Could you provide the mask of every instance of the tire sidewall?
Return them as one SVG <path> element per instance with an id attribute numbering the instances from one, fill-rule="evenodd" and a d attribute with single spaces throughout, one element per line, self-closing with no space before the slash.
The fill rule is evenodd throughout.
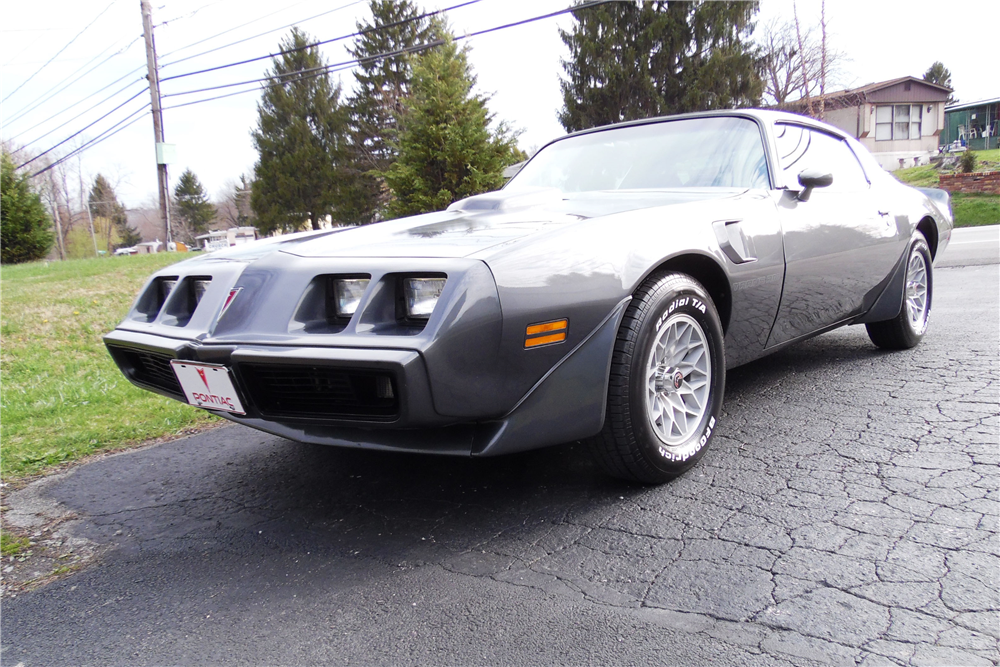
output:
<path id="1" fill-rule="evenodd" d="M 692 467 L 704 454 L 717 427 L 723 401 L 725 373 L 723 334 L 720 320 L 712 301 L 694 280 L 687 279 L 680 285 L 667 279 L 661 287 L 653 293 L 652 305 L 642 317 L 629 371 L 629 403 L 630 420 L 635 440 L 646 463 L 664 475 L 676 475 Z M 711 357 L 712 370 L 710 380 L 709 406 L 691 437 L 680 445 L 666 446 L 654 430 L 649 420 L 646 393 L 646 366 L 651 346 L 658 333 L 674 314 L 684 314 L 695 320 L 704 332 Z"/>
<path id="2" fill-rule="evenodd" d="M 904 280 L 902 309 L 900 314 L 907 334 L 915 344 L 921 340 L 928 328 L 933 301 L 933 282 L 932 259 L 928 243 L 922 233 L 917 232 L 911 242 L 907 256 Z M 909 265 L 913 258 L 914 254 L 920 254 L 924 262 L 927 279 L 927 300 L 923 331 L 917 332 L 910 323 L 908 308 L 906 302 L 907 297 L 906 288 L 909 270 Z"/>

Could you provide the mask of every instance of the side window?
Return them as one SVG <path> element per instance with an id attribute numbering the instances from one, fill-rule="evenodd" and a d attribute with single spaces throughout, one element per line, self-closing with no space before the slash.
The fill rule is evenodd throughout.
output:
<path id="1" fill-rule="evenodd" d="M 833 174 L 833 184 L 824 189 L 835 192 L 849 192 L 869 189 L 868 181 L 856 157 L 844 141 L 826 133 L 791 124 L 778 124 L 775 129 L 776 146 L 785 184 L 789 187 L 796 188 L 798 181 L 798 174 L 807 169 L 814 169 Z"/>

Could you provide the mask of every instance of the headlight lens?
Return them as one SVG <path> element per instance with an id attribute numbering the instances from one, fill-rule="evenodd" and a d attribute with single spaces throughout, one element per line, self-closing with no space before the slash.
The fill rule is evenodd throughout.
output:
<path id="1" fill-rule="evenodd" d="M 336 317 L 349 318 L 354 315 L 357 309 L 370 281 L 368 278 L 358 278 L 346 279 L 338 278 L 333 280 L 334 306 Z"/>
<path id="2" fill-rule="evenodd" d="M 426 319 L 430 317 L 446 283 L 446 278 L 441 277 L 433 278 L 404 278 L 404 294 L 407 316 L 416 319 Z"/>

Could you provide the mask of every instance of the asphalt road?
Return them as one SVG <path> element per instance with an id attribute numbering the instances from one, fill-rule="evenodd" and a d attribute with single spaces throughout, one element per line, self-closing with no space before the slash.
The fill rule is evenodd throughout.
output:
<path id="1" fill-rule="evenodd" d="M 962 228 L 953 230 L 953 237 L 948 247 L 936 264 L 937 269 L 950 267 L 997 264 L 1000 259 L 1000 224 L 980 227 Z"/>
<path id="2" fill-rule="evenodd" d="M 833 332 L 729 373 L 724 417 L 708 456 L 686 476 L 659 488 L 631 487 L 604 478 L 578 444 L 492 460 L 465 460 L 345 451 L 297 444 L 235 426 L 94 462 L 43 487 L 43 497 L 78 515 L 73 534 L 108 548 L 89 568 L 2 604 L 2 664 L 512 664 L 863 665 L 996 664 L 1000 655 L 1000 451 L 998 447 L 1000 276 L 995 265 L 937 270 L 931 329 L 918 349 L 880 353 L 859 326 Z"/>

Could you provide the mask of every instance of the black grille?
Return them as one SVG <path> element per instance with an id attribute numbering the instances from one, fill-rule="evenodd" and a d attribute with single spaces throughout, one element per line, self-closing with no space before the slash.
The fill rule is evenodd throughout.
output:
<path id="1" fill-rule="evenodd" d="M 397 418 L 399 411 L 398 396 L 392 376 L 388 373 L 306 365 L 240 364 L 238 370 L 254 404 L 263 415 L 269 417 L 314 417 L 369 421 L 392 421 Z"/>
<path id="2" fill-rule="evenodd" d="M 175 374 L 170 364 L 171 359 L 169 355 L 142 350 L 113 346 L 109 346 L 109 350 L 119 365 L 130 378 L 137 382 L 155 387 L 177 395 L 184 395 Z"/>

